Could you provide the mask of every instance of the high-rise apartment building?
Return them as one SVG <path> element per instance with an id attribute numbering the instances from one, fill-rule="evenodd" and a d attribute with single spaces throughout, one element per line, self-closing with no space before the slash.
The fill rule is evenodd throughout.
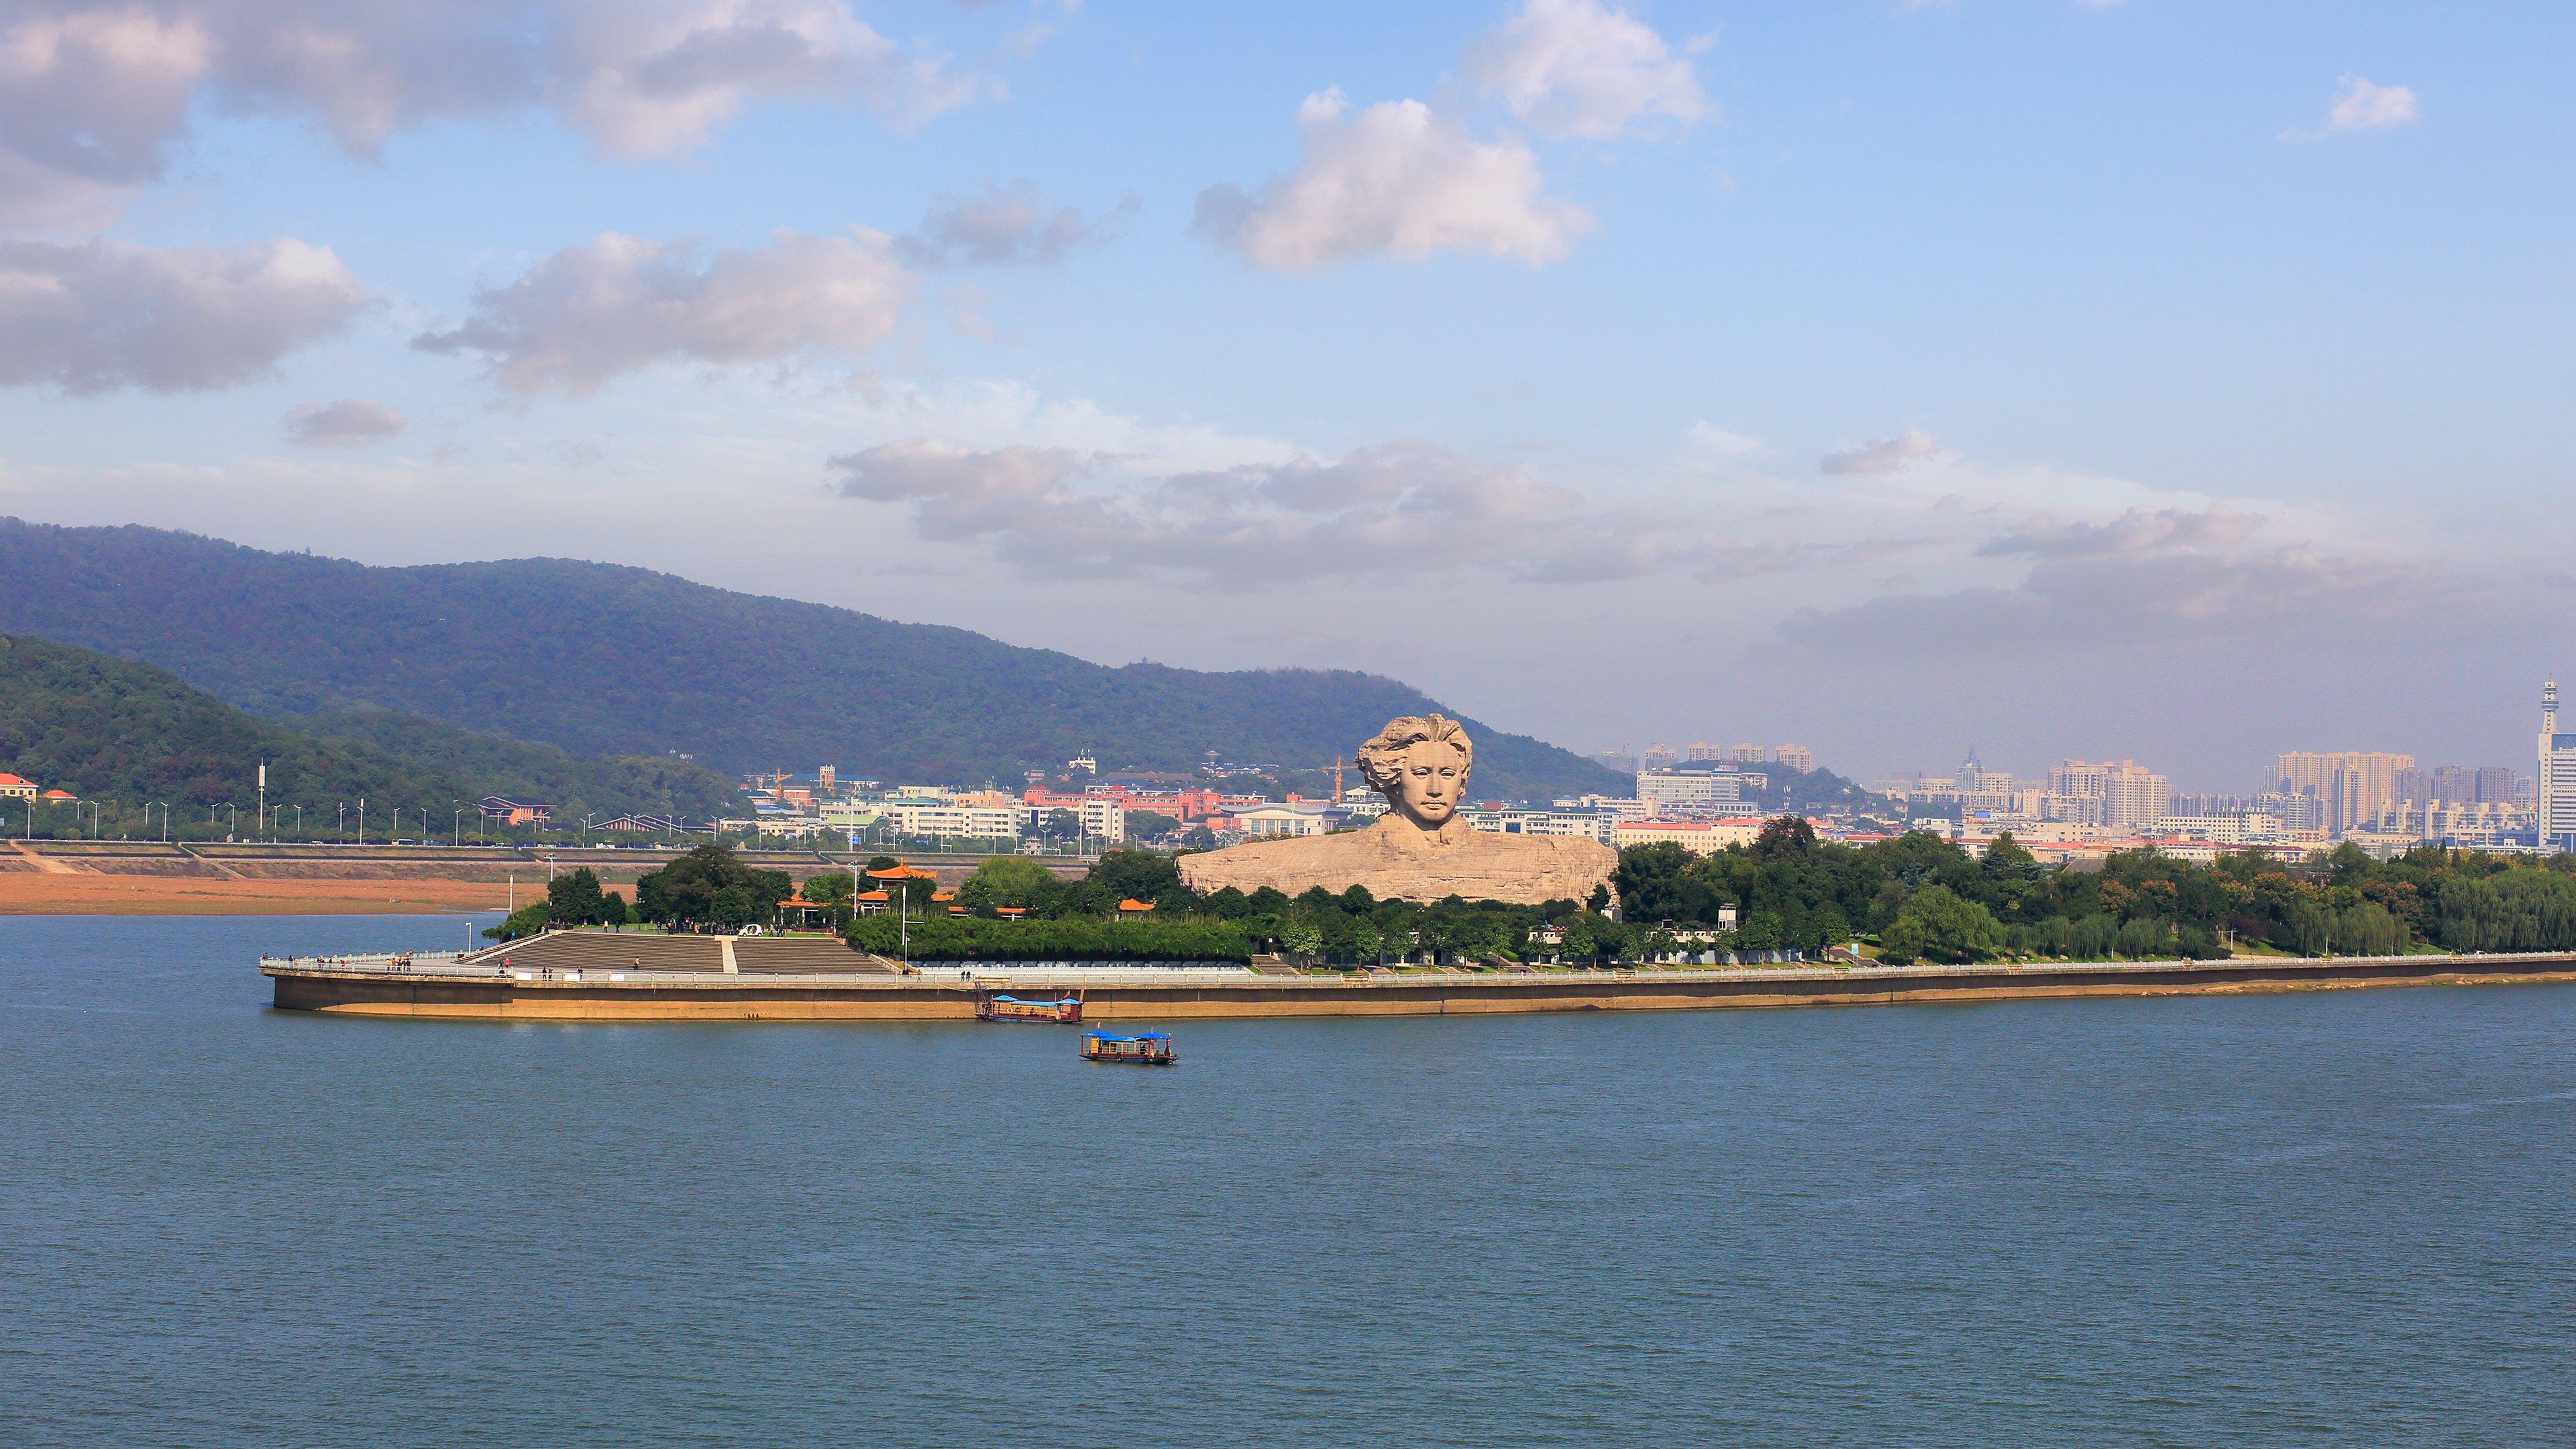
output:
<path id="1" fill-rule="evenodd" d="M 1726 753 L 1722 747 L 1706 742 L 1696 742 L 1688 747 L 1685 756 L 1687 762 L 1696 763 L 1725 761 Z"/>
<path id="2" fill-rule="evenodd" d="M 1775 747 L 1772 752 L 1772 760 L 1799 772 L 1812 772 L 1815 767 L 1815 758 L 1811 750 L 1801 745 L 1784 744 Z"/>
<path id="3" fill-rule="evenodd" d="M 2089 822 L 2112 828 L 2142 829 L 2154 827 L 2171 808 L 2171 792 L 2168 779 L 2130 760 L 2095 763 L 2067 759 L 2050 770 L 2048 795 L 2094 802 Z"/>
<path id="4" fill-rule="evenodd" d="M 1731 748 L 1730 755 L 1733 761 L 1739 763 L 1763 763 L 1765 759 L 1764 747 L 1755 743 L 1738 743 Z"/>
<path id="5" fill-rule="evenodd" d="M 2518 799 L 2520 778 L 2518 772 L 2509 767 L 2480 767 L 2474 771 L 2475 783 L 2472 799 L 2474 803 L 2513 804 Z"/>
<path id="6" fill-rule="evenodd" d="M 2276 757 L 2274 788 L 2281 793 L 2304 794 L 2325 803 L 2328 830 L 2340 834 L 2362 827 L 2402 800 L 2399 773 L 2415 770 L 2417 760 L 2411 755 L 2386 752 L 2287 752 Z"/>
<path id="7" fill-rule="evenodd" d="M 2562 734 L 2558 728 L 2558 694 L 2553 678 L 2544 684 L 2542 724 L 2538 739 L 2538 772 L 2535 801 L 2538 842 L 2543 848 L 2566 848 L 2576 835 L 2576 734 Z"/>

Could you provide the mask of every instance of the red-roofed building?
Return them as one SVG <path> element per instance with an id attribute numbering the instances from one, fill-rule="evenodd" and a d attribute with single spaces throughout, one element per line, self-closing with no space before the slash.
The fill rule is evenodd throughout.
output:
<path id="1" fill-rule="evenodd" d="M 13 773 L 0 772 L 0 798 L 33 798 L 38 794 L 37 787 L 33 782 Z"/>

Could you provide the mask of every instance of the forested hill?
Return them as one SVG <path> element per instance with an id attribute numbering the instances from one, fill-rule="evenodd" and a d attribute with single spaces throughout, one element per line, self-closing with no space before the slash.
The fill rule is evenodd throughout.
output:
<path id="1" fill-rule="evenodd" d="M 1343 757 L 1391 717 L 1441 708 L 1418 691 L 1385 677 L 1338 671 L 1201 672 L 1147 665 L 1111 668 L 946 627 L 896 623 L 838 608 L 734 593 L 641 569 L 553 559 L 393 568 L 258 550 L 187 534 L 135 527 L 71 529 L 0 519 L 0 631 L 38 635 L 156 664 L 236 705 L 267 715 L 333 714 L 370 707 L 411 713 L 592 755 L 685 753 L 723 770 L 836 764 L 846 774 L 961 783 L 1006 782 L 1089 749 L 1105 768 L 1192 769 L 1209 750 L 1228 760 L 1303 766 Z M 1470 722 L 1480 797 L 1624 790 L 1624 779 L 1558 747 Z"/>
<path id="2" fill-rule="evenodd" d="M 0 768 L 103 804 L 109 820 L 137 821 L 146 803 L 167 803 L 184 812 L 227 802 L 250 808 L 258 763 L 269 763 L 269 804 L 324 813 L 364 797 L 380 811 L 431 809 L 444 829 L 451 811 L 492 793 L 545 800 L 574 816 L 638 811 L 713 816 L 739 808 L 739 798 L 723 778 L 676 760 L 579 759 L 552 747 L 477 735 L 434 721 L 378 713 L 319 721 L 262 719 L 234 708 L 159 669 L 34 637 L 0 636 Z"/>

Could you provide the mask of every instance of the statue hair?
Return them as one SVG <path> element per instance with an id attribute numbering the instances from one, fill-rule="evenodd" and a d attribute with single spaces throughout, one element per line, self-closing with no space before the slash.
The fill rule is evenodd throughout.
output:
<path id="1" fill-rule="evenodd" d="M 1461 755 L 1461 786 L 1472 767 L 1473 743 L 1457 722 L 1435 713 L 1425 716 L 1396 717 L 1356 752 L 1356 761 L 1369 786 L 1392 797 L 1397 789 L 1402 756 L 1413 744 L 1430 742 L 1452 745 Z"/>

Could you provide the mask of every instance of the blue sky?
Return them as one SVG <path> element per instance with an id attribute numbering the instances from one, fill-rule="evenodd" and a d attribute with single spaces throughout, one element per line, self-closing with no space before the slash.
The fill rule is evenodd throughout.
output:
<path id="1" fill-rule="evenodd" d="M 1411 5 L 846 4 L 841 0 L 176 0 L 143 5 L 26 0 L 0 11 L 0 510 L 47 522 L 144 522 L 388 563 L 548 554 L 607 559 L 1120 661 L 1364 667 L 1403 676 L 1486 718 L 1572 744 L 1802 739 L 1854 773 L 1945 765 L 1971 744 L 1997 765 L 2135 755 L 2196 788 L 2247 788 L 2277 749 L 2383 747 L 2476 764 L 2524 759 L 2539 674 L 2566 665 L 2571 198 L 2567 8 L 2009 0 L 1765 6 L 1553 0 Z"/>

